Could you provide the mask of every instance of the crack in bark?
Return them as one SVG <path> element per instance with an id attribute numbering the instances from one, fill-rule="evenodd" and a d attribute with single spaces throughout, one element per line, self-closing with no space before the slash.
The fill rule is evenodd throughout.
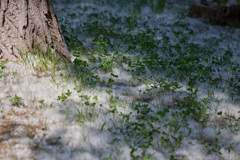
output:
<path id="1" fill-rule="evenodd" d="M 7 11 L 3 11 L 2 19 L 2 23 L 1 26 L 4 26 L 5 22 L 5 12 Z"/>
<path id="2" fill-rule="evenodd" d="M 18 30 L 18 28 L 12 20 L 6 15 L 4 16 L 5 18 L 5 22 L 7 23 L 17 30 Z"/>
<path id="3" fill-rule="evenodd" d="M 25 26 L 24 24 L 23 28 L 25 31 L 28 27 L 29 22 L 29 18 L 28 15 L 29 17 L 28 12 L 28 7 L 29 1 L 28 0 L 24 0 L 24 4 L 23 4 L 27 10 L 26 12 L 25 10 L 23 17 L 24 15 L 26 19 Z"/>

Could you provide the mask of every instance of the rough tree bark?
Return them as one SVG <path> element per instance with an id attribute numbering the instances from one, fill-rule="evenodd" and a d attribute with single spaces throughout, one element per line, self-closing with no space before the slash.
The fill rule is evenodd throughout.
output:
<path id="1" fill-rule="evenodd" d="M 64 60 L 70 61 L 70 55 L 61 32 L 61 30 L 56 17 L 51 0 L 0 0 L 0 59 L 15 60 L 20 57 L 19 51 L 15 48 L 18 48 L 25 53 L 28 49 L 38 45 L 42 46 L 43 51 L 46 51 L 46 44 L 50 44 L 51 49 L 55 50 L 57 46 L 59 56 Z"/>

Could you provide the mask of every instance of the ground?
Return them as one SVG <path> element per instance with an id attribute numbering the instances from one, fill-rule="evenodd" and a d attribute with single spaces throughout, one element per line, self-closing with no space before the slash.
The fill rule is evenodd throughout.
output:
<path id="1" fill-rule="evenodd" d="M 72 55 L 72 64 L 59 61 L 49 50 L 47 58 L 42 56 L 40 51 L 35 51 L 36 55 L 22 53 L 22 58 L 18 61 L 10 62 L 0 61 L 0 159 L 78 159 L 85 160 L 94 159 L 119 160 L 133 159 L 180 160 L 215 159 L 237 160 L 240 156 L 240 96 L 240 68 L 239 59 L 240 29 L 229 26 L 213 26 L 205 19 L 193 19 L 186 16 L 190 3 L 186 1 L 153 1 L 140 0 L 132 2 L 121 0 L 112 1 L 106 0 L 90 0 L 75 1 L 59 0 L 54 2 L 55 10 L 65 38 Z"/>

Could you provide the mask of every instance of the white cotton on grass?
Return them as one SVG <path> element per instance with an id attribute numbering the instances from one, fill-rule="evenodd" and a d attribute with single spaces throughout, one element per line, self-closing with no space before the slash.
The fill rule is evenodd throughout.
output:
<path id="1" fill-rule="evenodd" d="M 90 150 L 94 150 L 102 148 L 102 150 L 106 149 L 107 150 L 111 149 L 110 143 L 111 141 L 108 136 L 109 136 L 108 133 L 102 132 L 100 132 L 96 129 L 92 128 L 88 126 L 83 125 L 81 126 L 73 126 L 66 130 L 66 134 L 64 134 L 63 141 L 68 145 L 74 148 L 81 148 L 90 152 L 92 151 Z"/>
<path id="2" fill-rule="evenodd" d="M 235 160 L 239 159 L 240 155 L 240 153 L 239 155 L 240 151 L 239 149 L 238 152 L 232 152 L 231 150 L 229 154 L 229 151 L 222 148 L 221 151 L 222 155 L 222 159 L 231 160 Z"/>
<path id="3" fill-rule="evenodd" d="M 56 95 L 60 94 L 60 93 L 55 84 L 51 83 L 51 79 L 50 77 L 40 76 L 40 77 L 35 75 L 38 74 L 32 68 L 28 68 L 28 67 L 21 64 L 17 64 L 12 62 L 8 62 L 6 66 L 10 69 L 7 73 L 8 75 L 5 80 L 7 83 L 5 81 L 5 85 L 4 88 L 6 88 L 5 95 L 13 97 L 14 96 L 11 92 L 18 96 L 23 98 L 23 103 L 24 101 L 27 105 L 31 101 L 36 101 L 44 99 L 46 103 L 50 103 L 56 98 L 52 96 Z M 14 78 L 13 72 L 17 73 L 16 74 Z"/>
<path id="4" fill-rule="evenodd" d="M 165 157 L 167 156 L 164 156 L 164 154 L 160 152 L 155 151 L 155 153 L 153 150 L 153 156 L 152 156 L 154 160 L 165 160 L 169 159 Z"/>
<path id="5" fill-rule="evenodd" d="M 5 87 L 8 88 L 9 95 L 13 96 L 16 92 L 17 95 L 22 97 L 25 105 L 28 105 L 30 101 L 34 101 L 32 105 L 37 106 L 41 104 L 37 101 L 44 100 L 43 106 L 49 107 L 50 104 L 53 103 L 54 108 L 50 109 L 46 109 L 38 112 L 43 112 L 43 116 L 40 118 L 47 124 L 47 131 L 46 138 L 62 137 L 61 140 L 62 144 L 67 146 L 82 150 L 89 150 L 89 152 L 93 150 L 99 150 L 105 144 L 106 149 L 109 149 L 110 141 L 110 135 L 104 133 L 100 133 L 96 132 L 94 135 L 94 130 L 85 128 L 80 128 L 83 130 L 71 130 L 69 133 L 68 128 L 67 115 L 64 114 L 64 112 L 68 114 L 74 114 L 74 108 L 82 108 L 82 106 L 78 104 L 80 98 L 76 94 L 76 93 L 69 98 L 69 101 L 65 102 L 57 101 L 57 97 L 67 90 L 53 84 L 48 77 L 42 77 L 36 81 L 35 76 L 31 72 L 31 70 L 25 69 L 25 67 L 21 65 L 18 65 L 18 74 L 24 75 L 19 78 L 17 83 L 10 81 L 6 81 Z M 86 91 L 83 91 L 83 94 L 91 95 L 98 95 L 101 103 L 106 103 L 106 93 L 102 94 L 98 91 L 94 91 L 90 94 Z M 34 124 L 33 120 L 29 121 L 25 118 L 15 119 L 15 120 L 24 124 Z M 82 153 L 80 157 L 88 159 L 90 157 L 97 157 L 92 154 L 96 153 Z M 103 119 L 99 122 L 109 121 L 109 119 L 105 117 L 101 116 Z M 61 156 L 64 159 L 63 157 L 68 157 L 71 155 L 67 152 Z M 43 153 L 42 153 L 38 157 L 49 157 Z M 9 61 L 8 68 L 13 67 Z M 72 90 L 71 83 L 69 83 L 68 86 Z M 73 136 L 67 138 L 68 133 Z M 79 156 L 79 155 L 73 152 L 73 155 Z M 72 120 L 77 119 L 74 115 Z M 4 98 L 5 98 L 5 95 L 0 95 Z M 17 110 L 21 111 L 22 107 Z M 97 125 L 91 124 L 92 127 Z M 98 124 L 98 129 L 101 128 Z M 83 136 L 78 136 L 78 133 Z M 60 82 L 62 80 L 56 80 Z M 80 137 L 78 142 L 78 137 Z M 103 96 L 101 99 L 101 95 Z M 15 153 L 18 154 L 18 152 Z"/>
<path id="6" fill-rule="evenodd" d="M 216 109 L 217 112 L 222 112 L 222 115 L 224 116 L 233 115 L 231 116 L 235 115 L 234 116 L 237 120 L 240 116 L 240 112 L 239 114 L 240 109 L 238 104 L 233 104 L 231 100 L 227 101 L 225 101 L 219 104 L 220 103 L 213 103 L 212 109 Z"/>
<path id="7" fill-rule="evenodd" d="M 48 136 L 45 138 L 49 139 L 53 139 L 58 137 L 62 137 L 59 140 L 61 144 L 62 145 L 69 148 L 73 151 L 72 154 L 77 155 L 81 155 L 76 153 L 80 152 L 82 157 L 86 156 L 86 153 L 88 153 L 87 155 L 91 157 L 96 157 L 93 155 L 97 155 L 101 157 L 106 155 L 106 153 L 107 153 L 113 149 L 111 145 L 111 140 L 109 133 L 104 132 L 100 132 L 97 130 L 88 126 L 84 125 L 70 125 L 72 126 L 61 127 L 57 127 L 51 126 L 51 131 L 50 129 Z"/>
<path id="8" fill-rule="evenodd" d="M 198 125 L 200 124 L 193 120 L 188 120 L 188 124 L 190 124 L 188 126 L 191 130 L 190 136 L 195 138 L 199 137 L 199 135 L 202 129 L 200 125 Z"/>
<path id="9" fill-rule="evenodd" d="M 61 112 L 57 109 L 47 109 L 49 110 L 45 110 L 44 115 L 46 117 L 48 117 L 47 122 L 50 123 L 61 123 L 66 119 L 66 115 L 62 113 L 59 113 Z"/>
<path id="10" fill-rule="evenodd" d="M 216 135 L 216 132 L 215 128 L 211 127 L 207 127 L 203 129 L 203 131 L 202 135 L 205 139 L 210 140 L 210 141 L 215 139 Z"/>
<path id="11" fill-rule="evenodd" d="M 119 146 L 119 151 L 123 154 L 119 155 L 119 158 L 120 160 L 131 159 L 130 155 L 131 149 L 130 150 L 129 146 L 125 145 L 121 145 L 123 146 Z"/>
<path id="12" fill-rule="evenodd" d="M 219 158 L 218 155 L 214 154 L 205 154 L 203 150 L 204 146 L 194 139 L 184 139 L 180 148 L 178 150 L 177 148 L 176 155 L 180 156 L 178 157 L 182 157 L 186 158 L 190 160 L 195 160 L 212 159 L 217 159 Z"/>
<path id="13" fill-rule="evenodd" d="M 130 154 L 131 150 L 122 140 L 120 144 L 111 142 L 114 136 L 108 129 L 118 127 L 121 119 L 117 114 L 109 113 L 110 100 L 111 96 L 118 96 L 126 101 L 123 102 L 126 108 L 118 108 L 118 111 L 128 115 L 132 111 L 131 106 L 132 101 L 137 102 L 138 99 L 146 98 L 147 94 L 142 94 L 149 86 L 141 84 L 136 80 L 126 71 L 127 65 L 121 66 L 125 69 L 119 68 L 114 68 L 113 73 L 119 76 L 115 81 L 111 88 L 113 92 L 109 94 L 104 91 L 97 90 L 101 87 L 96 87 L 90 92 L 88 87 L 83 88 L 82 92 L 78 93 L 73 89 L 75 85 L 71 80 L 66 83 L 64 79 L 58 76 L 56 78 L 56 83 L 52 83 L 51 78 L 37 73 L 30 67 L 26 67 L 21 64 L 9 62 L 6 69 L 7 77 L 0 81 L 0 90 L 1 108 L 5 112 L 0 114 L 3 115 L 9 112 L 10 108 L 14 108 L 17 112 L 21 113 L 25 112 L 28 108 L 22 106 L 12 106 L 10 100 L 15 94 L 23 98 L 23 105 L 32 106 L 30 109 L 38 114 L 30 118 L 9 116 L 12 120 L 24 124 L 32 124 L 37 125 L 42 121 L 46 126 L 46 130 L 41 130 L 45 127 L 44 125 L 31 141 L 30 138 L 19 140 L 14 151 L 8 150 L 9 154 L 15 153 L 19 157 L 26 157 L 35 156 L 39 159 L 70 159 L 95 159 L 103 159 L 111 155 L 117 159 L 124 160 L 131 159 Z M 202 135 L 209 139 L 213 139 L 219 126 L 203 128 L 194 120 L 186 120 L 192 130 L 189 138 L 183 140 L 183 143 L 176 153 L 180 157 L 191 160 L 204 159 L 218 159 L 215 155 L 207 155 L 202 151 L 203 145 L 199 142 L 190 138 L 198 138 Z M 220 32 L 226 35 L 225 27 L 209 26 L 198 19 L 186 18 L 188 28 L 193 30 L 196 34 L 188 39 L 203 46 L 205 45 L 202 39 L 221 38 L 215 34 Z M 147 17 L 143 15 L 143 20 L 137 20 L 138 24 L 145 20 L 149 29 L 157 28 L 166 33 L 170 39 L 170 43 L 175 44 L 179 41 L 172 32 L 175 25 L 179 20 L 175 14 L 165 12 L 162 14 L 157 14 L 153 24 Z M 178 93 L 160 94 L 157 90 L 153 91 L 153 99 L 148 106 L 153 108 L 152 103 L 161 109 L 167 106 L 175 98 L 185 98 L 184 92 L 188 88 L 187 84 L 182 87 Z M 97 105 L 92 112 L 84 112 L 84 116 L 88 116 L 83 124 L 77 121 L 80 116 L 78 111 L 86 111 L 87 108 L 79 96 L 80 94 L 90 96 L 98 96 Z M 211 109 L 217 109 L 223 113 L 236 114 L 238 107 L 237 105 L 233 105 L 229 100 L 219 105 L 215 103 L 210 106 Z M 223 130 L 221 136 L 225 143 L 239 141 L 239 134 L 234 135 L 230 138 L 227 137 L 232 134 L 230 130 Z M 86 18 L 94 11 L 91 9 L 86 12 L 87 16 L 81 16 L 73 21 L 73 27 L 78 27 L 90 20 Z M 97 14 L 105 9 L 111 10 L 115 14 L 123 16 L 129 16 L 125 10 L 119 12 L 113 8 L 103 8 L 95 5 Z M 159 151 L 151 150 L 154 159 L 161 160 L 169 159 L 169 155 L 166 156 Z M 33 151 L 28 144 L 29 140 L 32 144 L 41 144 L 39 146 L 50 150 L 48 152 L 41 150 Z M 69 89 L 73 94 L 65 101 L 57 100 L 58 97 Z M 229 154 L 224 150 L 222 151 L 224 159 L 236 159 L 238 153 L 232 152 Z M 92 44 L 93 38 L 80 35 L 80 39 L 84 41 L 84 46 L 88 47 Z M 200 85 L 198 98 L 205 98 L 208 96 L 204 85 Z M 222 99 L 228 99 L 227 94 L 219 92 L 212 88 L 215 94 L 213 98 Z M 76 10 L 77 5 L 63 5 L 59 8 L 72 8 L 66 12 L 72 12 Z M 44 100 L 44 105 L 48 109 L 39 109 L 34 110 L 34 107 L 40 105 L 39 100 Z M 101 74 L 100 78 L 107 80 L 112 77 L 108 74 Z M 155 33 L 155 39 L 164 40 L 161 33 Z M 59 140 L 59 145 L 50 145 L 47 141 Z M 17 127 L 14 132 L 15 135 L 25 129 L 22 127 Z M 136 35 L 145 26 L 139 26 L 132 35 Z M 93 6 L 89 3 L 79 3 L 78 6 Z M 162 73 L 156 72 L 153 76 L 161 77 Z M 236 41 L 233 46 L 237 47 L 237 34 L 234 34 Z M 239 145 L 234 145 L 235 151 L 239 151 Z M 148 7 L 142 14 L 146 14 L 150 12 Z M 223 42 L 219 44 L 223 48 L 227 48 Z M 124 135 L 118 135 L 120 139 L 124 139 Z M 186 34 L 186 31 L 181 29 L 175 31 L 182 31 Z M 24 131 L 21 136 L 29 134 Z M 213 110 L 210 115 L 216 116 Z M 226 79 L 226 73 L 221 73 Z M 170 119 L 170 113 L 165 116 Z M 94 119 L 88 118 L 93 114 Z M 101 89 L 110 89 L 102 86 Z M 148 70 L 147 75 L 152 75 Z M 52 103 L 54 108 L 49 108 Z M 126 29 L 122 28 L 125 32 L 128 33 Z M 193 145 L 187 143 L 192 141 Z M 13 73 L 16 72 L 15 79 Z M 94 102 L 91 98 L 90 103 Z M 236 59 L 239 56 L 234 55 Z M 132 120 L 135 117 L 131 116 Z"/>
<path id="14" fill-rule="evenodd" d="M 32 156 L 33 156 L 31 149 L 28 147 L 30 143 L 31 145 L 32 140 L 28 138 L 20 138 L 22 137 L 18 138 L 11 139 L 1 142 L 0 159 L 9 159 L 7 158 L 14 159 L 18 159 L 16 158 L 21 157 L 27 159 Z M 1 154 L 1 153 L 5 153 L 6 154 Z"/>
<path id="15" fill-rule="evenodd" d="M 240 140 L 239 142 L 240 137 L 240 133 L 239 132 L 237 133 L 234 135 L 233 134 L 232 140 L 228 143 L 231 144 L 229 143 L 234 143 L 233 149 L 234 148 L 235 149 L 237 154 L 240 156 Z"/>
<path id="16" fill-rule="evenodd" d="M 100 160 L 100 158 L 96 156 L 89 152 L 74 152 L 72 155 L 73 159 L 76 160 L 80 160 L 78 159 L 85 160 L 91 160 L 89 159 L 96 160 Z M 67 156 L 66 158 L 68 158 Z"/>

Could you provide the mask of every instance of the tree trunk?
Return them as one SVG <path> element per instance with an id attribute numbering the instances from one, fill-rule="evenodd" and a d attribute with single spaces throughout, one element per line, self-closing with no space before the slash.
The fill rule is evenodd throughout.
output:
<path id="1" fill-rule="evenodd" d="M 47 47 L 46 44 L 49 44 L 52 50 L 56 50 L 57 47 L 58 54 L 63 60 L 70 61 L 70 55 L 66 45 L 59 25 L 58 24 L 51 0 L 0 0 L 0 59 L 13 60 L 17 60 L 20 56 L 19 49 L 24 53 L 36 45 L 40 45 L 43 51 L 46 51 Z"/>
<path id="2" fill-rule="evenodd" d="M 203 3 L 194 3 L 190 6 L 188 14 L 189 17 L 204 18 L 208 19 L 210 23 L 214 24 L 215 25 L 228 25 L 234 27 L 239 27 L 240 29 L 240 2 L 234 1 L 235 3 L 231 2 L 234 4 L 220 4 L 218 5 L 217 3 L 205 1 L 200 1 Z"/>

